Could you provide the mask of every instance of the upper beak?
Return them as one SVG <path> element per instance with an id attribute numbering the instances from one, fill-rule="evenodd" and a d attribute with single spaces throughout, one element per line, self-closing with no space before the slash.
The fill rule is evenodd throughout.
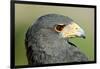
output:
<path id="1" fill-rule="evenodd" d="M 76 33 L 76 37 L 77 36 L 85 39 L 86 38 L 84 30 L 80 28 Z"/>

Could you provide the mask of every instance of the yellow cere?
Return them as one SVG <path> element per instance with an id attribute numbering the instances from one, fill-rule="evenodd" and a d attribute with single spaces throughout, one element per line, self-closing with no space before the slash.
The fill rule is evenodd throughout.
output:
<path id="1" fill-rule="evenodd" d="M 75 24 L 77 23 L 72 22 L 72 23 L 64 27 L 62 31 L 61 30 L 62 37 L 64 37 L 65 39 L 65 37 L 69 38 L 76 37 L 76 32 L 80 29 L 79 25 Z"/>

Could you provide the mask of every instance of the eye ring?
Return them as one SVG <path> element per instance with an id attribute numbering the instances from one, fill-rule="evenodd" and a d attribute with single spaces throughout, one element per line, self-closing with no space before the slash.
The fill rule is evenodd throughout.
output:
<path id="1" fill-rule="evenodd" d="M 55 26 L 55 31 L 57 32 L 61 32 L 62 30 L 65 26 L 64 24 L 59 24 Z"/>

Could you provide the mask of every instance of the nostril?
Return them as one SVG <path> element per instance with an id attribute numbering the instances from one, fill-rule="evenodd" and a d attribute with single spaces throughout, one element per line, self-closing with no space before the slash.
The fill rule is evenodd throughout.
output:
<path id="1" fill-rule="evenodd" d="M 77 29 L 79 28 L 74 28 Z"/>

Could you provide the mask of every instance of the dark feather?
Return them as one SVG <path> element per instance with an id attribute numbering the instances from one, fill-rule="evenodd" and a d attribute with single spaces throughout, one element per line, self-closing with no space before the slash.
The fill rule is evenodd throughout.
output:
<path id="1" fill-rule="evenodd" d="M 79 62 L 83 62 L 88 61 L 88 59 L 73 43 L 65 41 L 63 38 L 59 37 L 58 33 L 57 33 L 54 31 L 52 29 L 54 25 L 60 22 L 65 23 L 66 21 L 68 22 L 73 21 L 72 20 L 66 17 L 61 15 L 53 14 L 55 15 L 51 14 L 53 15 L 44 16 L 39 18 L 33 26 L 29 28 L 26 34 L 25 44 L 26 48 L 27 56 L 29 65 L 37 65 L 46 64 L 61 63 Z M 69 21 L 67 20 L 69 19 Z"/>

